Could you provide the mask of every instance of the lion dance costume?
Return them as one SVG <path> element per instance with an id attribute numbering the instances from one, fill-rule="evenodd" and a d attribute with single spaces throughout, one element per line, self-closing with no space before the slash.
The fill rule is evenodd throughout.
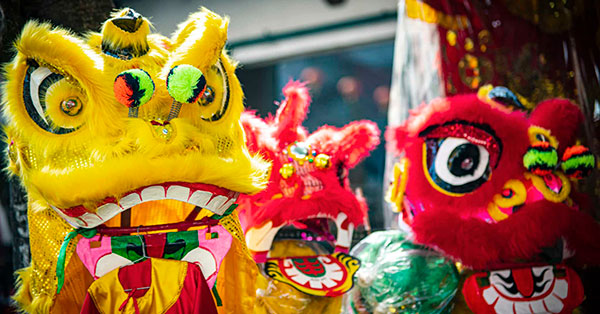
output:
<path id="1" fill-rule="evenodd" d="M 28 22 L 16 44 L 17 54 L 13 62 L 6 66 L 7 80 L 3 90 L 4 115 L 8 122 L 6 129 L 10 172 L 21 179 L 29 199 L 28 215 L 32 260 L 30 266 L 18 272 L 18 290 L 14 298 L 22 310 L 33 313 L 178 313 L 251 312 L 254 306 L 257 269 L 246 247 L 235 209 L 239 193 L 256 193 L 265 187 L 268 163 L 248 152 L 239 118 L 243 108 L 243 93 L 234 72 L 235 64 L 224 52 L 228 21 L 207 10 L 192 14 L 170 39 L 150 32 L 149 22 L 130 8 L 117 13 L 103 25 L 102 31 L 80 38 L 65 30 L 44 23 Z"/>
<path id="2" fill-rule="evenodd" d="M 275 116 L 262 119 L 250 112 L 242 114 L 242 123 L 246 129 L 248 150 L 261 154 L 273 164 L 268 186 L 265 190 L 251 196 L 245 196 L 240 203 L 240 219 L 246 233 L 246 240 L 255 260 L 268 276 L 259 277 L 255 313 L 340 313 L 341 296 L 352 287 L 354 274 L 359 267 L 359 260 L 347 254 L 352 241 L 352 235 L 355 228 L 364 225 L 368 218 L 366 202 L 360 195 L 352 192 L 347 172 L 365 158 L 379 143 L 380 132 L 375 123 L 368 121 L 354 121 L 341 128 L 323 126 L 311 134 L 301 125 L 307 114 L 310 101 L 309 91 L 303 83 L 291 82 L 282 89 L 285 97 Z M 330 222 L 337 232 L 335 237 L 330 231 Z"/>
<path id="3" fill-rule="evenodd" d="M 584 295 L 582 284 L 577 274 L 569 265 L 599 264 L 600 260 L 600 227 L 586 212 L 588 204 L 583 196 L 575 191 L 576 182 L 596 167 L 595 159 L 588 149 L 576 143 L 576 132 L 583 119 L 580 110 L 567 99 L 552 99 L 541 102 L 530 112 L 526 111 L 518 97 L 506 88 L 484 87 L 477 93 L 438 99 L 412 112 L 408 120 L 399 127 L 391 128 L 386 134 L 390 147 L 402 156 L 394 171 L 394 180 L 390 190 L 390 199 L 401 213 L 399 220 L 410 228 L 416 242 L 435 249 L 473 271 L 463 284 L 462 293 L 469 308 L 476 313 L 570 313 L 582 302 Z"/>

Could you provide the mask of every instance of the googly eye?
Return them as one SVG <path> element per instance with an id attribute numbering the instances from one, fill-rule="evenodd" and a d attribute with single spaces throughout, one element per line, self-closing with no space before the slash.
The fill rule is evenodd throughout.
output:
<path id="1" fill-rule="evenodd" d="M 474 144 L 465 139 L 461 138 L 450 137 L 443 139 L 429 140 L 427 144 L 427 155 L 432 156 L 427 169 L 431 178 L 435 184 L 447 192 L 456 193 L 467 193 L 472 191 L 488 180 L 491 172 L 489 164 L 490 160 L 490 155 L 484 146 Z"/>

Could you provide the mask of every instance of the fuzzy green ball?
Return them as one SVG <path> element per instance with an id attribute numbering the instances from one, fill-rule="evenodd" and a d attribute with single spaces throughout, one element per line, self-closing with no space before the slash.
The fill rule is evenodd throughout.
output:
<path id="1" fill-rule="evenodd" d="M 181 103 L 191 103 L 196 102 L 198 98 L 204 91 L 206 87 L 206 80 L 201 70 L 191 65 L 184 64 L 173 67 L 170 71 L 167 78 L 167 89 L 172 98 Z"/>
<path id="2" fill-rule="evenodd" d="M 529 147 L 526 153 L 523 157 L 523 165 L 531 172 L 537 175 L 545 175 L 552 172 L 556 168 L 558 164 L 558 154 L 555 148 L 550 145 L 546 142 L 538 142 Z"/>

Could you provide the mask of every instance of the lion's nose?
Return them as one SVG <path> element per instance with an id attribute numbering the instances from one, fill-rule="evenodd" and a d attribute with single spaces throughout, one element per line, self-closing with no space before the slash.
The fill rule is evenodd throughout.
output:
<path id="1" fill-rule="evenodd" d="M 169 142 L 176 134 L 175 130 L 169 121 L 151 120 L 148 122 L 150 123 L 153 134 L 156 138 Z"/>

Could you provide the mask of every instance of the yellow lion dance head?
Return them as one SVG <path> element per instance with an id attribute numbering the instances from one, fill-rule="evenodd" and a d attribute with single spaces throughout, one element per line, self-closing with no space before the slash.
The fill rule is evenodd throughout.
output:
<path id="1" fill-rule="evenodd" d="M 224 310 L 239 312 L 250 309 L 254 294 L 251 277 L 256 271 L 245 247 L 235 212 L 231 214 L 239 193 L 254 194 L 265 187 L 268 164 L 261 159 L 248 153 L 239 120 L 243 107 L 243 92 L 234 72 L 236 64 L 224 52 L 228 20 L 204 9 L 190 16 L 170 39 L 150 32 L 151 26 L 148 21 L 131 9 L 124 9 L 105 22 L 100 32 L 80 38 L 68 31 L 45 23 L 28 22 L 16 44 L 17 56 L 5 68 L 7 81 L 3 87 L 3 114 L 8 122 L 5 129 L 11 173 L 20 178 L 28 196 L 28 213 L 32 261 L 31 266 L 19 272 L 19 289 L 14 300 L 27 312 L 78 312 L 87 288 L 98 276 L 80 256 L 78 244 L 100 230 L 136 234 L 143 228 L 149 233 L 181 231 L 181 223 L 186 222 L 185 230 L 202 230 L 209 220 L 229 231 L 232 246 L 221 263 L 215 288 L 224 300 Z M 239 277 L 244 272 L 248 280 Z"/>

